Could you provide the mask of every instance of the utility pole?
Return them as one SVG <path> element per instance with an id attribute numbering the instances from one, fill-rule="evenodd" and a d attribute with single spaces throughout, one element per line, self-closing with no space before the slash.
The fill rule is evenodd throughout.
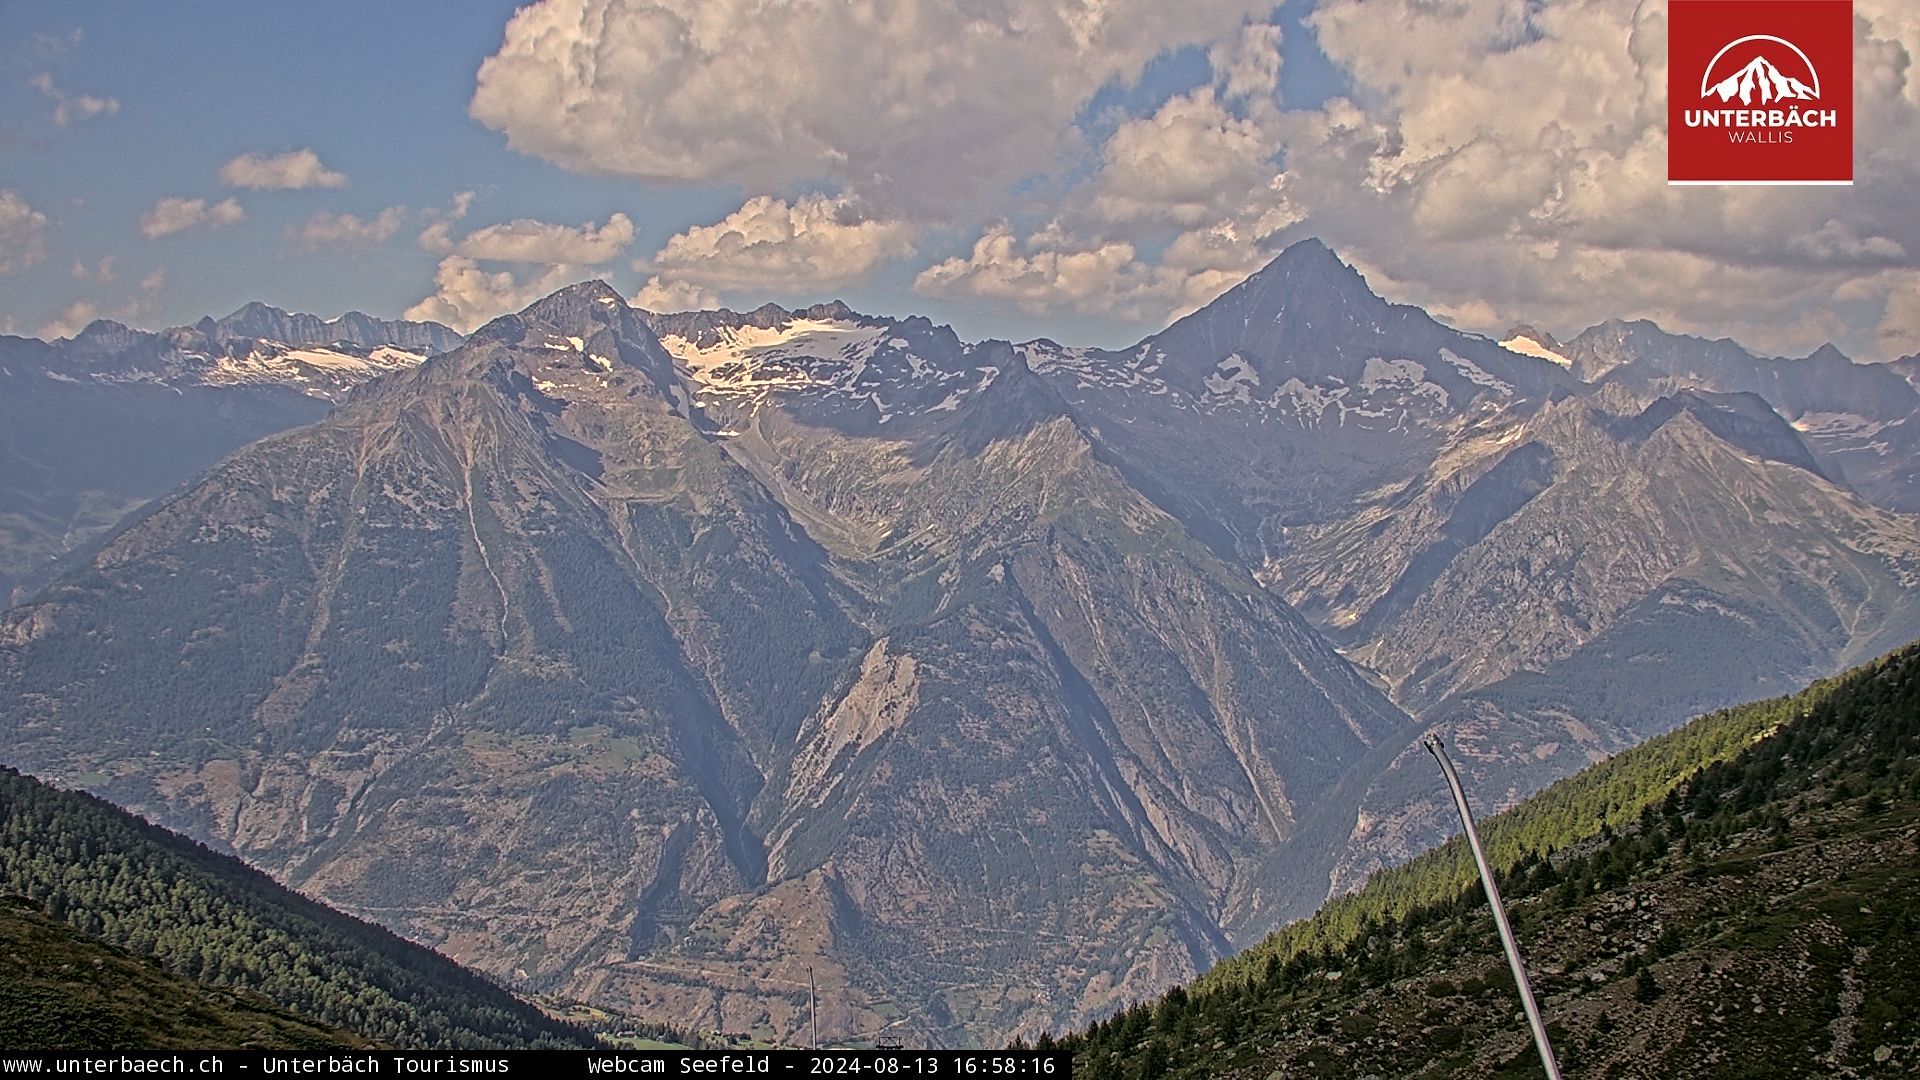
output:
<path id="1" fill-rule="evenodd" d="M 1561 1074 L 1542 1018 L 1533 994 L 1525 967 L 1490 866 L 1477 833 L 1464 790 L 1438 736 L 1428 736 L 1422 742 L 1439 764 L 1448 784 L 1483 885 L 1535 1042 L 1549 1080 L 1561 1080 Z"/>
<path id="2" fill-rule="evenodd" d="M 811 1037 L 812 1047 L 815 1051 L 819 1048 L 817 1018 L 817 996 L 813 969 L 810 965 L 808 969 L 809 983 L 809 998 Z"/>

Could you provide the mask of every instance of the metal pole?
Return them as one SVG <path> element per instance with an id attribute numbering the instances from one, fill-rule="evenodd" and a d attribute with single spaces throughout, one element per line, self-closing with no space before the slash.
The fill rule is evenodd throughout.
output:
<path id="1" fill-rule="evenodd" d="M 1430 736 L 1422 741 L 1440 765 L 1449 786 L 1478 870 L 1533 1036 L 1549 1080 L 1560 1080 L 1561 1074 L 1523 962 L 1490 866 L 1477 833 L 1466 796 L 1457 774 L 1438 737 Z"/>
<path id="2" fill-rule="evenodd" d="M 817 998 L 813 967 L 808 967 L 809 985 L 810 1022 L 812 1049 L 819 1049 L 817 1019 Z"/>

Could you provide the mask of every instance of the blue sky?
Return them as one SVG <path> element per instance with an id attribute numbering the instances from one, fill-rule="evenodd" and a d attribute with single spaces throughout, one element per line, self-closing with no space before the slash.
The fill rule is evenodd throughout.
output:
<path id="1" fill-rule="evenodd" d="M 1902 82 L 1862 95 L 1860 184 L 1844 191 L 1668 191 L 1657 168 L 1661 120 L 1642 92 L 1664 68 L 1647 8 L 1630 0 L 1292 0 L 1285 6 L 1199 0 L 1185 7 L 1119 0 L 1090 32 L 1038 0 L 871 6 L 864 0 L 800 7 L 771 0 L 544 0 L 511 25 L 515 4 L 8 3 L 0 11 L 0 325 L 11 333 L 63 332 L 95 314 L 153 327 L 226 312 L 251 299 L 330 316 L 349 309 L 477 323 L 565 279 L 598 276 L 659 306 L 846 300 L 865 311 L 929 314 L 974 338 L 1048 336 L 1073 343 L 1126 344 L 1233 284 L 1293 238 L 1323 236 L 1388 294 L 1489 333 L 1523 320 L 1566 334 L 1608 316 L 1642 317 L 1792 355 L 1830 339 L 1870 359 L 1920 349 L 1919 94 Z M 1859 0 L 1865 56 L 1898 69 L 1920 50 L 1920 27 L 1894 0 Z M 231 161 L 309 153 L 332 179 L 324 186 L 239 186 L 222 176 Z M 1589 97 L 1555 89 L 1564 70 L 1590 72 Z M 301 238 L 346 214 L 363 232 Z M 176 232 L 154 222 L 169 198 L 179 216 Z"/>
<path id="2" fill-rule="evenodd" d="M 13 3 L 0 7 L 0 67 L 17 75 L 0 93 L 0 186 L 16 188 L 52 218 L 46 262 L 7 282 L 4 316 L 28 334 L 76 299 L 94 298 L 106 312 L 137 298 L 140 278 L 164 267 L 167 283 L 141 322 L 158 326 L 229 311 L 251 298 L 328 316 L 354 307 L 391 318 L 430 291 L 435 258 L 412 242 L 416 227 L 375 248 L 305 250 L 285 233 L 320 211 L 370 216 L 396 204 L 418 212 L 445 206 L 459 190 L 476 191 L 475 220 L 533 217 L 575 223 L 626 210 L 645 239 L 661 240 L 691 220 L 719 217 L 739 202 L 737 191 L 652 189 L 617 179 L 585 177 L 518 154 L 465 115 L 478 63 L 495 47 L 514 4 L 477 2 L 451 9 L 419 4 L 341 3 L 313 6 L 232 2 L 185 4 Z M 351 180 L 346 188 L 236 193 L 218 180 L 220 165 L 245 152 L 277 153 L 304 147 Z M 161 196 L 241 199 L 247 216 L 241 225 L 145 240 L 137 229 L 140 215 Z M 26 83 L 44 71 L 63 92 L 113 98 L 117 112 L 55 128 L 52 101 Z M 114 256 L 117 284 L 96 288 L 70 276 L 75 260 L 93 265 Z M 635 276 L 623 267 L 610 274 L 617 281 Z"/>

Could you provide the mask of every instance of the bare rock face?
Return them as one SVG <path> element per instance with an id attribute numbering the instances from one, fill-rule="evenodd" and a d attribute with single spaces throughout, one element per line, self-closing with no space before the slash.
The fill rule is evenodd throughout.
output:
<path id="1" fill-rule="evenodd" d="M 1849 488 L 1851 472 L 1759 388 L 1631 380 L 1632 348 L 1540 340 L 1519 353 L 1381 299 L 1324 246 L 1303 244 L 1209 307 L 1127 351 L 962 340 L 922 318 L 880 319 L 837 305 L 661 315 L 636 311 L 604 283 L 582 283 L 481 328 L 460 347 L 359 384 L 320 422 L 259 440 L 154 504 L 0 623 L 0 741 L 10 762 L 86 785 L 505 979 L 698 1027 L 791 1039 L 804 1021 L 806 971 L 829 993 L 822 1034 L 982 1044 L 1079 1024 L 1163 987 L 1445 834 L 1446 818 L 1416 741 L 1427 730 L 1448 735 L 1476 799 L 1490 809 L 1697 712 L 1788 687 L 1920 634 L 1916 520 Z M 297 319 L 251 310 L 228 328 L 312 331 Z"/>
<path id="2" fill-rule="evenodd" d="M 836 353 L 856 394 L 878 394 L 859 375 L 945 363 L 960 373 L 929 407 L 850 419 L 826 389 L 744 403 L 696 361 L 671 353 L 611 289 L 588 282 L 480 329 L 464 347 L 364 388 L 321 423 L 259 442 L 153 509 L 40 599 L 7 615 L 1 712 L 18 761 L 57 775 L 97 774 L 112 797 L 236 851 L 294 884 L 507 978 L 713 1027 L 794 1035 L 797 979 L 808 965 L 831 984 L 848 1028 L 892 1024 L 949 1042 L 1074 1023 L 1207 966 L 1228 948 L 1224 919 L 1299 812 L 1374 741 L 1408 721 L 1278 598 L 1210 552 L 1106 464 L 1055 393 L 1002 344 L 925 357 L 912 346 L 941 336 L 910 327 L 861 338 L 877 355 Z M 824 311 L 803 332 L 834 333 L 839 312 Z M 1002 970 L 1020 972 L 1021 993 L 1004 995 Z M 165 669 L 144 691 L 121 679 Z"/>
<path id="3" fill-rule="evenodd" d="M 355 312 L 331 321 L 251 303 L 227 318 L 152 333 L 98 320 L 71 338 L 53 343 L 0 336 L 0 510 L 0 607 L 25 598 L 56 573 L 54 561 L 97 540 L 138 507 L 258 438 L 317 420 L 356 387 L 385 374 L 404 371 L 459 343 L 459 335 L 439 324 L 376 320 Z"/>

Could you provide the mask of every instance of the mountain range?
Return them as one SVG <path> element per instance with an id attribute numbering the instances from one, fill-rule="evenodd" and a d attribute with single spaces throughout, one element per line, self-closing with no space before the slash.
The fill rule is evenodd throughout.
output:
<path id="1" fill-rule="evenodd" d="M 1606 324 L 1564 345 L 1535 330 L 1494 342 L 1382 299 L 1327 247 L 1307 240 L 1203 309 L 1124 351 L 962 339 L 925 319 L 867 317 L 842 305 L 662 314 L 638 311 L 604 283 L 581 283 L 482 327 L 457 348 L 324 395 L 275 375 L 253 391 L 331 411 L 303 427 L 290 420 L 126 519 L 0 620 L 0 725 L 9 764 L 79 784 L 242 857 L 285 882 L 513 982 L 692 1027 L 790 1037 L 803 1021 L 809 968 L 822 988 L 821 1032 L 971 1044 L 1080 1024 L 1193 974 L 1450 831 L 1417 738 L 1446 733 L 1477 799 L 1500 806 L 1702 711 L 1793 686 L 1920 636 L 1912 444 L 1883 434 L 1920 416 L 1910 365 L 1856 365 L 1833 353 L 1780 362 L 1638 324 Z M 246 308 L 233 333 L 296 333 L 302 318 Z M 390 328 L 383 349 L 432 348 L 425 330 Z"/>
<path id="2" fill-rule="evenodd" d="M 458 345 L 459 335 L 438 324 L 379 320 L 354 312 L 330 321 L 251 303 L 225 318 L 150 333 L 102 319 L 57 342 L 0 335 L 0 606 L 49 581 L 56 560 L 100 537 L 133 510 L 241 447 L 263 436 L 317 420 L 354 386 Z"/>

